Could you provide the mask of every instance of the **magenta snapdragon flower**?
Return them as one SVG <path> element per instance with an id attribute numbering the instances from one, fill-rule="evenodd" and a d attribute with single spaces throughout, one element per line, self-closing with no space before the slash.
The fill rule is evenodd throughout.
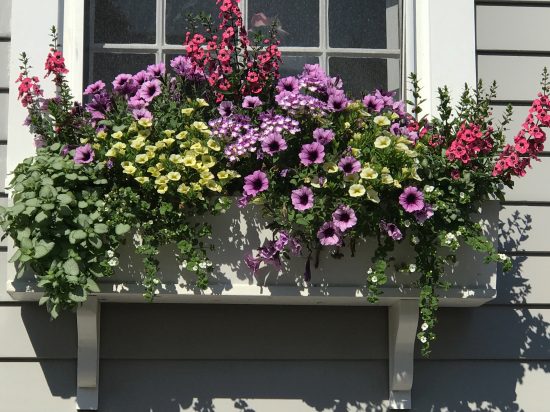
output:
<path id="1" fill-rule="evenodd" d="M 413 186 L 409 186 L 404 189 L 403 193 L 399 197 L 399 203 L 407 212 L 411 213 L 419 211 L 423 209 L 425 204 L 424 201 L 424 196 L 422 192 L 417 188 Z"/>
<path id="2" fill-rule="evenodd" d="M 325 154 L 323 145 L 317 142 L 314 142 L 310 144 L 304 144 L 301 151 L 299 155 L 301 162 L 304 166 L 308 166 L 312 164 L 319 164 L 323 163 L 324 158 Z"/>
<path id="3" fill-rule="evenodd" d="M 339 169 L 345 173 L 345 175 L 348 175 L 356 173 L 360 171 L 361 169 L 361 165 L 359 161 L 352 156 L 347 156 L 339 160 L 338 165 Z"/>
<path id="4" fill-rule="evenodd" d="M 355 212 L 351 207 L 344 205 L 340 205 L 332 215 L 334 225 L 341 231 L 343 232 L 351 228 L 357 224 L 357 218 Z"/>
<path id="5" fill-rule="evenodd" d="M 278 133 L 270 133 L 263 139 L 262 144 L 262 150 L 269 155 L 273 155 L 279 152 L 287 149 L 287 144 L 283 137 Z"/>
<path id="6" fill-rule="evenodd" d="M 93 161 L 95 157 L 95 153 L 90 144 L 86 144 L 86 145 L 76 148 L 74 158 L 74 162 L 78 164 L 87 164 L 93 162 Z"/>
<path id="7" fill-rule="evenodd" d="M 313 133 L 313 137 L 315 141 L 323 145 L 327 144 L 334 139 L 335 135 L 335 134 L 331 129 L 316 128 Z"/>
<path id="8" fill-rule="evenodd" d="M 333 222 L 325 222 L 317 232 L 317 236 L 321 244 L 325 246 L 335 245 L 339 245 L 341 242 L 341 233 L 340 231 Z"/>
<path id="9" fill-rule="evenodd" d="M 262 192 L 268 189 L 269 183 L 267 176 L 263 171 L 257 170 L 244 178 L 245 183 L 243 189 L 245 195 L 254 196 L 258 195 L 261 191 Z"/>
<path id="10" fill-rule="evenodd" d="M 313 206 L 314 198 L 313 191 L 307 187 L 303 186 L 297 189 L 296 189 L 291 192 L 291 200 L 293 205 L 295 209 L 299 211 L 303 211 L 309 209 Z"/>

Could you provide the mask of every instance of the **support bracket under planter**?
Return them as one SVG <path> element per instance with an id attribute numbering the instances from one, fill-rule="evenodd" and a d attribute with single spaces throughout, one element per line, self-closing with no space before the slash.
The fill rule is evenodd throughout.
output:
<path id="1" fill-rule="evenodd" d="M 388 318 L 389 323 L 388 327 L 389 333 L 389 405 L 391 409 L 411 409 L 411 391 L 413 382 L 414 350 L 419 314 L 418 302 L 415 298 L 407 300 L 403 299 L 397 301 L 395 304 L 389 307 Z"/>
<path id="2" fill-rule="evenodd" d="M 78 356 L 77 361 L 77 392 L 76 401 L 78 410 L 98 410 L 99 376 L 99 360 L 100 304 L 97 297 L 93 296 L 89 296 L 87 301 L 77 309 Z"/>

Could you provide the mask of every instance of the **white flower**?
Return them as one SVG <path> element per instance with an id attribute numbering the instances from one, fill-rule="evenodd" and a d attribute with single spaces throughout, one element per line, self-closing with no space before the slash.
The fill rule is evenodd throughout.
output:
<path id="1" fill-rule="evenodd" d="M 111 258 L 108 262 L 108 265 L 112 267 L 117 266 L 119 263 L 119 261 L 117 257 L 115 257 Z"/>
<path id="2" fill-rule="evenodd" d="M 369 274 L 371 274 L 373 272 L 372 268 L 369 268 L 367 272 Z"/>
<path id="3" fill-rule="evenodd" d="M 207 263 L 203 261 L 204 262 L 199 263 L 199 267 L 202 269 L 205 269 L 207 267 Z"/>
<path id="4" fill-rule="evenodd" d="M 115 253 L 113 250 L 108 250 L 106 253 L 109 258 L 110 258 L 114 257 Z"/>
<path id="5" fill-rule="evenodd" d="M 412 273 L 415 272 L 417 268 L 415 264 L 410 264 L 409 267 L 408 271 Z"/>
<path id="6" fill-rule="evenodd" d="M 428 328 L 429 327 L 427 323 L 423 323 L 421 326 L 422 331 L 426 331 Z"/>
<path id="7" fill-rule="evenodd" d="M 207 261 L 207 265 L 208 267 L 212 267 L 212 265 L 213 265 L 211 261 Z"/>
<path id="8" fill-rule="evenodd" d="M 421 343 L 425 343 L 427 342 L 427 338 L 425 336 L 421 336 L 420 339 Z"/>
<path id="9" fill-rule="evenodd" d="M 424 191 L 428 193 L 429 193 L 433 192 L 435 188 L 433 187 L 435 186 L 427 185 L 424 187 Z"/>
<path id="10" fill-rule="evenodd" d="M 507 260 L 507 256 L 505 254 L 501 253 L 499 255 L 498 253 L 498 257 L 501 261 L 505 261 Z"/>
<path id="11" fill-rule="evenodd" d="M 141 246 L 143 243 L 142 236 L 138 233 L 134 233 L 133 238 L 134 244 L 137 246 Z"/>
<path id="12" fill-rule="evenodd" d="M 195 264 L 192 268 L 192 271 L 197 271 L 198 269 L 198 268 Z"/>
<path id="13" fill-rule="evenodd" d="M 459 195 L 459 196 L 461 199 L 465 198 L 465 193 L 464 192 L 460 192 Z"/>
<path id="14" fill-rule="evenodd" d="M 409 220 L 405 220 L 403 223 L 405 227 L 409 227 L 411 223 Z"/>
<path id="15" fill-rule="evenodd" d="M 377 283 L 378 279 L 377 276 L 372 276 L 371 281 L 373 283 Z"/>
<path id="16" fill-rule="evenodd" d="M 160 282 L 161 281 L 157 278 L 153 279 L 153 281 L 154 284 L 159 284 Z"/>
<path id="17" fill-rule="evenodd" d="M 461 236 L 461 232 L 459 231 L 457 231 L 456 234 L 456 236 Z"/>
<path id="18" fill-rule="evenodd" d="M 411 240 L 412 243 L 416 245 L 417 244 L 418 244 L 420 240 L 419 239 L 417 236 L 413 236 Z"/>

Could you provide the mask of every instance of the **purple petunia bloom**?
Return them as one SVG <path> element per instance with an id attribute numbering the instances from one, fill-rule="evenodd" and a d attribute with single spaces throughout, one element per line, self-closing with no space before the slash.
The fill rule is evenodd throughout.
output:
<path id="1" fill-rule="evenodd" d="M 392 123 L 389 129 L 392 134 L 397 136 L 401 134 L 401 129 L 399 123 Z"/>
<path id="2" fill-rule="evenodd" d="M 86 109 L 91 115 L 93 120 L 100 120 L 105 118 L 105 113 L 110 111 L 112 103 L 110 98 L 108 94 L 104 92 L 100 92 L 102 93 L 95 94 L 91 102 L 86 105 Z"/>
<path id="3" fill-rule="evenodd" d="M 117 75 L 115 79 L 112 83 L 114 91 L 122 95 L 131 95 L 135 93 L 139 87 L 137 83 L 131 74 L 126 74 L 122 73 L 122 74 Z"/>
<path id="4" fill-rule="evenodd" d="M 255 275 L 258 270 L 259 270 L 262 260 L 258 258 L 254 258 L 252 254 L 252 253 L 245 255 L 244 260 L 244 261 L 247 266 L 252 272 Z"/>
<path id="5" fill-rule="evenodd" d="M 150 111 L 145 108 L 139 108 L 141 109 L 136 109 L 132 110 L 132 114 L 134 118 L 134 119 L 139 120 L 143 118 L 152 119 L 153 116 L 152 115 Z"/>
<path id="6" fill-rule="evenodd" d="M 316 128 L 313 133 L 313 136 L 314 140 L 323 145 L 327 144 L 333 140 L 335 136 L 335 134 L 331 129 Z"/>
<path id="7" fill-rule="evenodd" d="M 383 109 L 385 105 L 383 100 L 374 95 L 370 94 L 364 97 L 362 101 L 364 106 L 370 111 L 378 113 Z"/>
<path id="8" fill-rule="evenodd" d="M 245 183 L 243 189 L 245 195 L 254 196 L 263 191 L 267 190 L 269 183 L 267 176 L 264 172 L 258 170 L 249 175 L 244 178 Z"/>
<path id="9" fill-rule="evenodd" d="M 414 212 L 414 215 L 418 223 L 423 223 L 434 215 L 433 207 L 429 204 L 425 204 L 424 208 L 420 211 Z"/>
<path id="10" fill-rule="evenodd" d="M 154 79 L 143 83 L 138 92 L 139 97 L 146 102 L 151 102 L 156 96 L 160 95 L 161 91 L 161 83 L 158 79 Z"/>
<path id="11" fill-rule="evenodd" d="M 237 204 L 238 208 L 242 208 L 246 207 L 252 198 L 252 196 L 244 194 L 238 199 Z"/>
<path id="12" fill-rule="evenodd" d="M 303 145 L 301 151 L 299 155 L 301 162 L 304 166 L 308 166 L 312 164 L 318 164 L 323 163 L 324 157 L 325 156 L 324 147 L 322 144 L 315 142 Z"/>
<path id="13" fill-rule="evenodd" d="M 293 236 L 290 240 L 290 246 L 291 252 L 295 255 L 300 255 L 302 248 L 302 246 L 298 239 L 297 239 L 294 237 Z"/>
<path id="14" fill-rule="evenodd" d="M 34 138 L 34 145 L 36 149 L 44 147 L 46 144 L 46 142 L 44 136 L 39 135 L 35 137 Z"/>
<path id="15" fill-rule="evenodd" d="M 278 239 L 275 241 L 274 246 L 275 250 L 279 252 L 283 251 L 283 250 L 289 242 L 290 241 L 290 237 L 287 231 L 281 230 L 283 231 L 278 232 Z"/>
<path id="16" fill-rule="evenodd" d="M 233 110 L 233 103 L 230 101 L 222 101 L 219 105 L 218 110 L 219 114 L 223 117 L 227 117 L 231 115 Z"/>
<path id="17" fill-rule="evenodd" d="M 78 147 L 75 152 L 74 158 L 74 162 L 78 164 L 87 164 L 93 162 L 95 155 L 95 153 L 90 144 L 86 144 L 86 145 Z"/>
<path id="18" fill-rule="evenodd" d="M 329 97 L 327 103 L 328 108 L 336 112 L 344 110 L 347 106 L 349 102 L 343 91 L 338 90 L 328 95 L 330 96 Z"/>
<path id="19" fill-rule="evenodd" d="M 171 60 L 170 64 L 176 74 L 184 77 L 190 81 L 200 81 L 205 79 L 205 75 L 203 70 L 197 64 L 193 65 L 191 58 L 184 56 L 178 56 Z"/>
<path id="20" fill-rule="evenodd" d="M 360 171 L 361 169 L 361 165 L 359 161 L 352 156 L 347 156 L 339 160 L 338 165 L 339 169 L 345 173 L 345 175 L 348 175 L 356 173 Z"/>
<path id="21" fill-rule="evenodd" d="M 138 86 L 139 87 L 140 87 L 146 82 L 150 80 L 152 80 L 152 77 L 147 71 L 143 70 L 139 71 L 141 72 L 136 73 L 133 77 L 134 80 Z"/>
<path id="22" fill-rule="evenodd" d="M 343 232 L 352 227 L 356 225 L 357 221 L 356 215 L 354 211 L 351 207 L 344 205 L 340 205 L 332 215 L 334 225 L 341 231 Z"/>
<path id="23" fill-rule="evenodd" d="M 422 192 L 417 188 L 413 186 L 409 186 L 404 189 L 403 193 L 399 197 L 399 203 L 407 212 L 411 213 L 419 211 L 423 209 L 425 204 L 424 201 L 424 196 Z"/>
<path id="24" fill-rule="evenodd" d="M 333 222 L 325 222 L 317 232 L 317 236 L 321 244 L 325 246 L 332 245 L 339 245 L 341 242 L 341 233 L 339 229 L 335 225 Z"/>
<path id="25" fill-rule="evenodd" d="M 147 73 L 148 73 L 153 77 L 159 78 L 160 77 L 164 76 L 166 72 L 165 63 L 161 62 L 157 64 L 149 65 L 147 68 Z"/>
<path id="26" fill-rule="evenodd" d="M 303 211 L 309 209 L 313 207 L 314 197 L 312 190 L 307 187 L 303 186 L 297 189 L 296 189 L 291 192 L 291 200 L 293 205 L 295 209 L 299 211 Z"/>
<path id="27" fill-rule="evenodd" d="M 61 148 L 60 153 L 60 154 L 62 157 L 66 157 L 69 153 L 71 149 L 70 149 L 69 145 L 65 145 Z"/>
<path id="28" fill-rule="evenodd" d="M 401 240 L 403 236 L 401 231 L 400 230 L 395 224 L 391 223 L 387 223 L 383 220 L 382 220 L 379 225 L 380 229 L 382 232 L 386 232 L 386 234 L 394 240 Z"/>
<path id="29" fill-rule="evenodd" d="M 287 143 L 279 133 L 271 133 L 263 139 L 261 147 L 264 152 L 272 156 L 278 152 L 283 151 L 287 149 Z"/>
<path id="30" fill-rule="evenodd" d="M 85 95 L 90 95 L 98 93 L 105 89 L 105 84 L 103 81 L 99 80 L 91 84 L 86 87 L 83 93 Z"/>
<path id="31" fill-rule="evenodd" d="M 262 101 L 256 96 L 247 96 L 243 98 L 242 106 L 243 108 L 248 109 L 252 109 L 257 107 L 261 105 Z"/>
<path id="32" fill-rule="evenodd" d="M 285 77 L 280 79 L 276 87 L 277 92 L 287 91 L 292 92 L 299 92 L 300 88 L 300 85 L 298 79 L 294 76 L 288 76 L 290 77 Z"/>

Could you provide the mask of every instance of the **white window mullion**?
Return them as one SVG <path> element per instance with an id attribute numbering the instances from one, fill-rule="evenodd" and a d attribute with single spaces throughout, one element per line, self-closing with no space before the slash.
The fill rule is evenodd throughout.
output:
<path id="1" fill-rule="evenodd" d="M 321 52 L 320 61 L 320 65 L 328 74 L 328 54 L 327 56 L 329 34 L 328 29 L 328 0 L 319 0 L 319 47 Z"/>
<path id="2" fill-rule="evenodd" d="M 156 0 L 156 60 L 157 64 L 162 61 L 163 57 L 164 33 L 165 20 L 164 5 L 165 0 Z"/>

